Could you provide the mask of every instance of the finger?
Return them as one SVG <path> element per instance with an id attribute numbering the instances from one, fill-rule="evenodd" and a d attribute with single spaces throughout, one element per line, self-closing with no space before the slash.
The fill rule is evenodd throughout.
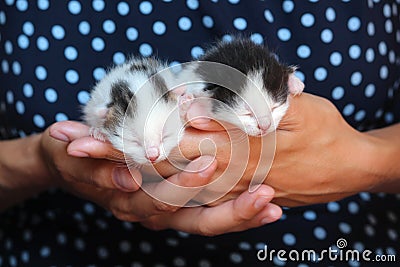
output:
<path id="1" fill-rule="evenodd" d="M 211 236 L 234 231 L 239 231 L 260 226 L 264 224 L 275 220 L 280 217 L 280 208 L 275 205 L 269 205 L 274 193 L 273 188 L 263 185 L 252 193 L 247 192 L 242 193 L 237 199 L 228 201 L 218 206 L 210 207 L 187 208 L 179 210 L 172 216 L 156 216 L 143 223 L 144 225 L 154 229 L 174 228 L 183 231 L 202 235 Z"/>
<path id="2" fill-rule="evenodd" d="M 193 198 L 202 188 L 201 186 L 208 184 L 212 177 L 217 167 L 217 163 L 212 156 L 203 156 L 189 163 L 183 172 L 173 175 L 166 180 L 158 183 L 148 184 L 144 185 L 140 191 L 127 195 L 115 195 L 114 202 L 112 208 L 118 211 L 117 217 L 121 219 L 133 221 L 139 221 L 154 215 L 170 212 L 174 212 Z"/>
<path id="3" fill-rule="evenodd" d="M 62 141 L 69 142 L 82 137 L 90 135 L 88 126 L 82 123 L 74 121 L 61 121 L 63 122 L 58 122 L 51 125 L 49 129 L 49 132 L 50 136 L 60 141 Z"/>
<path id="4" fill-rule="evenodd" d="M 113 147 L 110 143 L 97 140 L 92 137 L 87 136 L 72 141 L 67 148 L 67 153 L 72 156 L 77 157 L 86 157 L 102 159 L 107 159 L 120 162 L 125 162 L 124 154 L 118 150 Z"/>
<path id="5" fill-rule="evenodd" d="M 200 130 L 211 131 L 220 131 L 224 129 L 219 123 L 212 119 L 208 117 L 204 116 L 204 112 L 202 109 L 196 108 L 192 108 L 193 105 L 194 107 L 194 104 L 192 104 L 191 108 L 189 108 L 188 113 L 187 111 L 186 118 L 187 120 L 191 126 Z"/>

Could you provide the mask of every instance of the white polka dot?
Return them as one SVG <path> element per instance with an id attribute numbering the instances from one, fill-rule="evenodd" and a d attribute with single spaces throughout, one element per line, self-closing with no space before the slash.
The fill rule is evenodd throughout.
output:
<path id="1" fill-rule="evenodd" d="M 233 39 L 231 35 L 227 34 L 225 34 L 222 38 L 223 42 L 227 42 L 228 43 L 232 41 Z"/>
<path id="2" fill-rule="evenodd" d="M 331 7 L 330 7 L 328 8 L 327 8 L 325 12 L 325 16 L 327 20 L 327 21 L 332 22 L 336 19 L 336 14 L 335 10 Z"/>
<path id="3" fill-rule="evenodd" d="M 337 100 L 341 99 L 344 95 L 345 91 L 343 87 L 335 87 L 332 91 L 332 98 L 336 100 Z"/>
<path id="4" fill-rule="evenodd" d="M 184 31 L 188 31 L 191 28 L 192 24 L 191 20 L 187 17 L 181 17 L 178 21 L 178 25 L 180 29 Z"/>
<path id="5" fill-rule="evenodd" d="M 36 43 L 38 49 L 42 51 L 46 51 L 49 47 L 49 43 L 47 39 L 43 36 L 39 36 Z"/>
<path id="6" fill-rule="evenodd" d="M 267 9 L 264 11 L 264 16 L 267 21 L 267 22 L 272 23 L 274 22 L 274 17 L 271 11 Z"/>
<path id="7" fill-rule="evenodd" d="M 124 63 L 126 59 L 125 55 L 121 52 L 116 52 L 113 56 L 113 62 L 118 65 L 122 64 Z"/>
<path id="8" fill-rule="evenodd" d="M 13 5 L 14 4 L 14 0 L 5 0 L 5 3 L 9 6 Z"/>
<path id="9" fill-rule="evenodd" d="M 28 8 L 28 1 L 26 0 L 17 0 L 16 3 L 16 8 L 20 11 L 26 11 Z"/>
<path id="10" fill-rule="evenodd" d="M 22 262 L 27 263 L 28 263 L 30 259 L 30 255 L 28 251 L 22 251 L 21 254 L 21 258 Z"/>
<path id="11" fill-rule="evenodd" d="M 80 13 L 81 11 L 81 3 L 80 5 L 79 1 L 70 1 L 68 4 L 68 9 L 70 13 L 76 15 Z"/>
<path id="12" fill-rule="evenodd" d="M 328 43 L 332 42 L 333 38 L 333 32 L 329 29 L 324 29 L 321 33 L 321 39 L 324 43 Z"/>
<path id="13" fill-rule="evenodd" d="M 365 233 L 369 236 L 374 236 L 375 234 L 375 229 L 370 225 L 365 225 L 364 229 Z"/>
<path id="14" fill-rule="evenodd" d="M 380 54 L 383 56 L 387 54 L 387 46 L 385 42 L 381 41 L 378 45 L 378 49 Z"/>
<path id="15" fill-rule="evenodd" d="M 305 45 L 300 45 L 297 50 L 297 54 L 299 57 L 305 59 L 303 58 L 308 58 L 311 54 L 311 50 L 309 46 Z"/>
<path id="16" fill-rule="evenodd" d="M 29 44 L 29 40 L 27 36 L 25 35 L 19 35 L 18 39 L 17 40 L 18 45 L 21 49 L 25 49 L 28 48 Z"/>
<path id="17" fill-rule="evenodd" d="M 103 39 L 99 37 L 95 37 L 95 39 L 94 37 L 91 43 L 92 47 L 95 51 L 99 52 L 103 50 L 104 50 L 105 46 L 105 43 Z"/>
<path id="18" fill-rule="evenodd" d="M 369 36 L 373 36 L 375 33 L 375 26 L 373 22 L 369 22 L 367 25 L 367 32 Z"/>
<path id="19" fill-rule="evenodd" d="M 251 41 L 252 41 L 256 44 L 262 44 L 264 43 L 264 39 L 262 35 L 258 33 L 253 33 L 253 35 L 252 33 L 250 37 Z"/>
<path id="20" fill-rule="evenodd" d="M 349 54 L 350 58 L 354 59 L 358 59 L 360 57 L 361 53 L 361 49 L 359 45 L 353 45 L 351 46 L 350 46 L 349 50 Z"/>
<path id="21" fill-rule="evenodd" d="M 214 22 L 212 18 L 213 17 L 208 16 L 204 16 L 202 19 L 202 21 L 203 25 L 207 28 L 212 28 L 214 26 Z"/>
<path id="22" fill-rule="evenodd" d="M 14 95 L 12 91 L 7 91 L 6 98 L 7 103 L 9 104 L 13 104 L 14 102 Z"/>
<path id="23" fill-rule="evenodd" d="M 135 29 L 137 28 L 131 27 L 129 28 L 128 28 L 126 32 L 126 37 L 127 35 L 128 40 L 133 41 L 135 41 L 138 37 L 138 31 Z"/>
<path id="24" fill-rule="evenodd" d="M 389 74 L 389 71 L 387 66 L 383 65 L 382 67 L 381 65 L 380 72 L 380 78 L 383 79 L 387 79 Z"/>
<path id="25" fill-rule="evenodd" d="M 69 46 L 65 48 L 64 52 L 65 58 L 71 61 L 72 61 L 76 60 L 78 56 L 78 52 L 75 47 L 71 46 Z"/>
<path id="26" fill-rule="evenodd" d="M 387 112 L 384 117 L 385 118 L 385 122 L 388 123 L 392 123 L 394 119 L 394 117 L 393 113 L 389 112 Z"/>
<path id="27" fill-rule="evenodd" d="M 320 226 L 316 227 L 315 226 L 313 233 L 314 231 L 314 235 L 317 239 L 322 240 L 326 238 L 327 234 L 326 230 L 322 227 L 318 227 Z"/>
<path id="28" fill-rule="evenodd" d="M 160 21 L 156 21 L 153 25 L 153 32 L 158 35 L 161 35 L 165 33 L 166 31 L 166 27 L 165 23 Z"/>
<path id="29" fill-rule="evenodd" d="M 78 238 L 74 241 L 74 245 L 77 250 L 82 251 L 85 249 L 86 245 L 83 239 L 79 238 Z"/>
<path id="30" fill-rule="evenodd" d="M 339 66 L 342 62 L 342 55 L 338 52 L 333 52 L 330 56 L 330 61 L 331 65 L 335 66 Z"/>
<path id="31" fill-rule="evenodd" d="M 305 82 L 305 77 L 304 73 L 300 72 L 302 71 L 297 70 L 295 73 L 295 76 L 301 80 L 303 82 Z"/>
<path id="32" fill-rule="evenodd" d="M 347 234 L 351 233 L 351 227 L 348 223 L 342 222 L 340 222 L 338 226 L 340 231 L 345 234 Z"/>
<path id="33" fill-rule="evenodd" d="M 350 78 L 351 83 L 353 86 L 357 86 L 361 84 L 363 78 L 361 73 L 359 72 L 354 72 L 351 76 L 351 80 Z"/>
<path id="34" fill-rule="evenodd" d="M 152 4 L 148 1 L 144 1 L 140 3 L 139 8 L 140 12 L 145 15 L 147 15 L 151 13 L 153 8 Z"/>
<path id="35" fill-rule="evenodd" d="M 231 254 L 230 252 L 230 259 L 232 263 L 237 264 L 241 263 L 243 260 L 243 259 L 242 255 L 236 252 L 232 252 Z"/>
<path id="36" fill-rule="evenodd" d="M 24 23 L 23 26 L 23 31 L 26 35 L 31 36 L 34 34 L 34 25 L 29 21 L 28 21 Z"/>
<path id="37" fill-rule="evenodd" d="M 286 41 L 290 40 L 291 36 L 291 33 L 289 29 L 286 28 L 282 28 L 278 30 L 277 34 L 279 39 L 283 41 Z"/>
<path id="38" fill-rule="evenodd" d="M 151 253 L 153 248 L 152 249 L 152 245 L 148 242 L 146 241 L 142 241 L 139 243 L 139 247 L 141 251 L 142 252 L 146 254 L 147 254 Z"/>
<path id="39" fill-rule="evenodd" d="M 71 84 L 76 84 L 79 80 L 79 75 L 77 71 L 72 69 L 68 70 L 67 70 L 65 74 L 66 81 Z"/>
<path id="40" fill-rule="evenodd" d="M 28 83 L 25 83 L 23 86 L 23 93 L 25 97 L 29 98 L 33 96 L 33 92 L 34 92 L 32 85 Z"/>
<path id="41" fill-rule="evenodd" d="M 139 53 L 140 51 L 141 55 L 146 57 L 151 55 L 153 52 L 153 50 L 150 44 L 144 43 L 142 44 L 141 44 L 139 48 Z"/>
<path id="42" fill-rule="evenodd" d="M 203 48 L 199 47 L 200 46 L 196 46 L 191 49 L 191 53 L 192 57 L 196 59 L 197 58 L 203 55 L 204 53 L 204 52 Z"/>
<path id="43" fill-rule="evenodd" d="M 55 119 L 57 122 L 64 121 L 68 120 L 68 116 L 66 114 L 62 113 L 58 113 L 55 115 Z"/>
<path id="44" fill-rule="evenodd" d="M 296 242 L 296 238 L 293 234 L 289 233 L 285 233 L 283 236 L 283 241 L 286 245 L 293 246 Z"/>
<path id="45" fill-rule="evenodd" d="M 80 104 L 84 105 L 85 104 L 89 101 L 90 97 L 90 94 L 86 91 L 80 91 L 77 96 L 77 98 Z"/>
<path id="46" fill-rule="evenodd" d="M 338 212 L 340 209 L 340 205 L 336 202 L 329 202 L 328 204 L 327 202 L 327 207 L 328 211 L 332 212 L 333 213 Z"/>
<path id="47" fill-rule="evenodd" d="M 285 13 L 290 13 L 292 12 L 294 8 L 294 4 L 293 1 L 289 0 L 284 0 L 286 1 L 283 1 L 282 5 L 282 9 L 283 9 Z"/>
<path id="48" fill-rule="evenodd" d="M 106 74 L 106 72 L 104 68 L 98 67 L 99 68 L 95 68 L 93 72 L 93 75 L 94 79 L 98 81 L 102 79 Z"/>
<path id="49" fill-rule="evenodd" d="M 199 4 L 198 0 L 187 0 L 186 3 L 187 7 L 192 10 L 196 10 L 199 6 Z"/>
<path id="50" fill-rule="evenodd" d="M 125 240 L 124 240 L 120 242 L 119 247 L 121 251 L 121 252 L 126 253 L 130 252 L 131 251 L 131 247 L 132 247 L 130 242 Z"/>
<path id="51" fill-rule="evenodd" d="M 383 8 L 383 13 L 386 18 L 389 18 L 391 15 L 391 8 L 389 4 L 385 4 Z"/>
<path id="52" fill-rule="evenodd" d="M 90 25 L 87 21 L 82 21 L 81 23 L 80 21 L 78 28 L 79 32 L 83 35 L 86 35 L 90 33 L 91 26 Z"/>
<path id="53" fill-rule="evenodd" d="M 17 113 L 21 115 L 25 113 L 25 106 L 23 102 L 21 101 L 17 101 L 15 106 L 16 108 Z"/>
<path id="54" fill-rule="evenodd" d="M 45 121 L 43 117 L 44 116 L 38 115 L 40 114 L 35 114 L 33 117 L 33 121 L 36 126 L 40 128 L 43 128 L 45 125 Z"/>
<path id="55" fill-rule="evenodd" d="M 37 66 L 35 69 L 35 74 L 37 78 L 37 79 L 41 80 L 45 80 L 47 77 L 47 71 L 45 67 L 41 66 Z"/>
<path id="56" fill-rule="evenodd" d="M 365 88 L 364 95 L 365 93 L 365 96 L 369 98 L 373 96 L 375 93 L 376 88 L 374 84 L 368 84 Z"/>
<path id="57" fill-rule="evenodd" d="M 361 252 L 362 251 L 364 251 L 365 247 L 363 243 L 359 242 L 355 242 L 353 246 L 353 248 Z"/>
<path id="58" fill-rule="evenodd" d="M 103 22 L 103 29 L 105 33 L 110 34 L 114 33 L 116 29 L 116 27 L 115 23 L 111 20 L 107 20 Z"/>
<path id="59" fill-rule="evenodd" d="M 347 104 L 343 109 L 343 112 L 342 112 L 344 116 L 349 116 L 354 112 L 355 108 L 355 106 L 354 105 L 350 103 L 351 104 Z"/>
<path id="60" fill-rule="evenodd" d="M 314 76 L 316 80 L 321 81 L 325 80 L 326 79 L 328 74 L 326 69 L 323 67 L 318 67 L 314 72 Z"/>
<path id="61" fill-rule="evenodd" d="M 316 219 L 317 218 L 317 214 L 313 211 L 311 210 L 307 210 L 309 211 L 306 211 L 303 213 L 303 217 L 307 220 L 312 221 Z"/>
<path id="62" fill-rule="evenodd" d="M 130 9 L 129 5 L 125 2 L 120 2 L 117 6 L 117 10 L 118 12 L 121 16 L 125 16 L 129 14 Z"/>
<path id="63" fill-rule="evenodd" d="M 228 0 L 230 4 L 238 4 L 240 1 L 241 0 Z"/>
<path id="64" fill-rule="evenodd" d="M 348 209 L 351 214 L 357 214 L 359 210 L 359 205 L 355 202 L 353 201 L 348 204 Z"/>
<path id="65" fill-rule="evenodd" d="M 385 25 L 385 31 L 390 34 L 391 33 L 393 32 L 393 25 L 391 20 L 386 20 Z"/>
<path id="66" fill-rule="evenodd" d="M 239 249 L 244 250 L 250 251 L 251 250 L 251 246 L 250 243 L 242 241 L 242 243 L 241 241 L 238 245 Z"/>
<path id="67" fill-rule="evenodd" d="M 361 192 L 359 195 L 362 200 L 366 201 L 370 201 L 371 199 L 370 193 L 366 192 Z"/>
<path id="68" fill-rule="evenodd" d="M 38 0 L 37 3 L 38 8 L 41 10 L 46 10 L 48 9 L 50 4 L 49 5 L 49 0 Z"/>
<path id="69" fill-rule="evenodd" d="M 243 30 L 247 28 L 247 21 L 243 18 L 239 17 L 241 18 L 235 18 L 233 22 L 234 27 L 239 30 Z"/>
<path id="70" fill-rule="evenodd" d="M 391 64 L 394 64 L 396 60 L 396 55 L 394 51 L 392 49 L 389 53 L 389 60 Z"/>
<path id="71" fill-rule="evenodd" d="M 4 11 L 0 11 L 0 25 L 5 25 L 6 21 L 6 16 Z"/>
<path id="72" fill-rule="evenodd" d="M 274 256 L 273 259 L 274 266 L 285 266 L 286 264 L 286 262 L 281 258 L 276 257 L 278 256 Z"/>
<path id="73" fill-rule="evenodd" d="M 347 25 L 349 30 L 354 32 L 360 29 L 361 26 L 361 22 L 359 18 L 357 17 L 351 17 L 348 21 Z"/>
<path id="74" fill-rule="evenodd" d="M 46 88 L 44 95 L 45 93 L 45 97 L 48 102 L 53 103 L 57 101 L 58 97 L 58 95 L 56 91 L 52 88 L 48 88 L 47 90 Z"/>
<path id="75" fill-rule="evenodd" d="M 54 25 L 51 30 L 52 34 L 55 39 L 60 40 L 64 38 L 65 36 L 65 32 L 64 28 L 60 25 Z"/>
<path id="76" fill-rule="evenodd" d="M 16 61 L 12 63 L 12 70 L 14 74 L 15 75 L 17 76 L 21 74 L 22 68 L 20 63 Z"/>
<path id="77" fill-rule="evenodd" d="M 13 50 L 13 46 L 11 42 L 12 41 L 7 40 L 4 44 L 6 54 L 10 55 L 11 53 L 12 55 Z"/>
<path id="78" fill-rule="evenodd" d="M 105 7 L 105 3 L 104 0 L 93 0 L 92 3 L 92 7 L 95 11 L 99 12 L 103 11 L 104 7 Z"/>
<path id="79" fill-rule="evenodd" d="M 370 49 L 367 49 L 365 57 L 367 62 L 371 62 L 370 63 L 374 61 L 375 57 L 375 53 L 373 49 L 372 48 L 368 48 Z"/>
<path id="80" fill-rule="evenodd" d="M 314 16 L 310 13 L 306 13 L 302 15 L 301 20 L 301 24 L 305 27 L 310 27 L 314 25 L 315 21 L 315 20 Z"/>

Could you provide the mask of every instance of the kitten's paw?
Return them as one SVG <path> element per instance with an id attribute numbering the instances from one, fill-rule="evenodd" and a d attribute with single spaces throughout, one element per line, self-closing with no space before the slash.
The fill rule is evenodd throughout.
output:
<path id="1" fill-rule="evenodd" d="M 90 130 L 90 135 L 94 138 L 101 141 L 105 142 L 107 139 L 106 135 L 98 128 L 94 127 L 91 127 Z"/>
<path id="2" fill-rule="evenodd" d="M 189 109 L 194 99 L 194 98 L 193 94 L 187 93 L 185 93 L 181 95 L 180 94 L 178 102 L 179 112 L 179 113 L 182 120 L 185 121 L 187 120 L 186 116 Z"/>

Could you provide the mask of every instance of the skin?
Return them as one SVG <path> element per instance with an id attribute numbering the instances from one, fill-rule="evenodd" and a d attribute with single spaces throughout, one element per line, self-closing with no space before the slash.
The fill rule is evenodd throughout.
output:
<path id="1" fill-rule="evenodd" d="M 348 125 L 339 112 L 330 101 L 320 97 L 304 93 L 300 96 L 290 97 L 290 108 L 280 124 L 276 133 L 276 149 L 272 167 L 263 183 L 275 189 L 274 203 L 284 206 L 297 206 L 334 201 L 361 192 L 377 192 L 396 193 L 400 192 L 400 170 L 397 159 L 400 154 L 400 124 L 367 132 L 359 132 Z M 216 158 L 219 163 L 216 173 L 217 178 L 228 164 L 231 151 L 227 134 L 218 123 L 202 118 L 191 122 L 192 126 L 203 131 L 190 129 L 181 144 L 181 148 L 187 158 L 195 158 L 201 154 L 198 148 L 200 141 L 205 138 L 211 138 L 218 146 Z M 260 150 L 260 138 L 249 138 L 251 156 L 245 171 L 237 185 L 228 194 L 208 205 L 217 205 L 225 201 L 237 198 L 241 193 L 247 190 Z M 165 163 L 158 166 L 159 171 L 165 175 L 171 175 L 177 171 L 169 165 Z M 72 142 L 69 147 L 69 152 L 73 154 L 81 149 L 79 143 Z M 201 153 L 213 155 L 213 151 L 207 149 Z M 197 118 L 199 114 L 189 113 L 190 118 Z M 241 161 L 232 164 L 242 164 Z"/>
<path id="2" fill-rule="evenodd" d="M 274 191 L 268 185 L 260 188 L 252 194 L 245 192 L 237 199 L 225 202 L 215 207 L 182 208 L 165 204 L 151 197 L 138 187 L 142 180 L 142 174 L 136 169 L 131 173 L 118 161 L 121 155 L 108 144 L 90 138 L 88 126 L 75 122 L 62 122 L 53 125 L 42 133 L 25 138 L 1 142 L 0 161 L 0 211 L 52 187 L 58 187 L 68 191 L 76 196 L 90 200 L 110 211 L 118 218 L 122 220 L 140 222 L 150 228 L 155 229 L 171 228 L 192 233 L 211 236 L 228 232 L 240 231 L 260 226 L 278 220 L 282 213 L 281 208 L 269 202 L 273 197 Z M 168 177 L 169 182 L 192 189 L 180 195 L 181 206 L 191 199 L 201 190 L 200 186 L 209 182 L 219 163 L 210 156 L 204 156 L 190 162 L 184 170 Z M 169 192 L 169 183 L 165 181 L 160 183 L 147 185 L 156 193 L 165 194 Z M 69 142 L 81 144 L 83 150 L 73 156 L 68 154 L 67 147 Z M 194 216 L 198 219 L 193 220 Z"/>

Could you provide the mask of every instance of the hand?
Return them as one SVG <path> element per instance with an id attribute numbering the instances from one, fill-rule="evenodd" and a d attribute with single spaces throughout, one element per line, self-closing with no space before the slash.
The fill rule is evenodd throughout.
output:
<path id="1" fill-rule="evenodd" d="M 273 190 L 267 186 L 263 186 L 252 193 L 246 192 L 241 194 L 239 198 L 226 202 L 221 205 L 214 207 L 181 208 L 160 202 L 140 190 L 136 192 L 124 192 L 108 186 L 108 184 L 100 182 L 90 183 L 80 182 L 76 179 L 68 179 L 63 186 L 72 192 L 95 202 L 112 211 L 120 220 L 139 221 L 149 228 L 158 229 L 172 228 L 183 231 L 205 235 L 214 235 L 256 227 L 272 222 L 280 218 L 282 211 L 278 206 L 269 203 L 273 196 Z M 69 157 L 73 156 L 78 161 L 96 162 L 99 166 L 103 164 L 116 164 L 107 159 L 117 160 L 121 159 L 120 153 L 114 150 L 110 144 L 98 141 L 90 137 L 88 127 L 76 122 L 61 122 L 50 127 L 50 133 L 56 140 L 51 141 L 63 146 L 64 151 L 68 150 Z M 214 161 L 209 167 L 202 172 L 204 174 L 183 171 L 170 176 L 168 180 L 173 183 L 184 186 L 195 187 L 209 182 L 217 166 L 217 161 Z M 201 169 L 202 162 L 209 163 L 213 158 L 206 156 L 192 162 L 185 168 L 190 170 Z M 166 182 L 153 185 L 154 191 L 164 195 L 169 193 L 170 188 Z M 192 192 L 183 196 L 182 205 L 196 195 L 199 191 L 190 191 Z M 94 180 L 109 180 L 112 175 L 110 171 L 105 171 L 101 179 Z"/>
<path id="2" fill-rule="evenodd" d="M 264 183 L 275 189 L 274 203 L 286 206 L 294 206 L 333 201 L 363 191 L 371 190 L 377 184 L 377 179 L 375 166 L 382 165 L 376 155 L 382 155 L 383 149 L 376 151 L 374 145 L 380 141 L 366 134 L 358 132 L 347 124 L 341 115 L 331 102 L 323 98 L 304 93 L 300 96 L 290 97 L 290 108 L 280 124 L 276 132 L 276 150 L 272 167 Z M 217 123 L 200 120 L 192 122 L 192 126 L 206 131 L 221 131 L 221 127 Z M 257 151 L 258 142 L 251 142 L 251 149 Z M 213 132 L 212 138 L 216 135 L 223 136 L 224 132 L 217 133 Z M 229 154 L 225 153 L 218 156 L 224 158 L 228 158 Z M 248 177 L 244 176 L 240 180 L 249 182 Z M 250 159 L 249 166 L 253 165 Z M 229 198 L 228 194 L 225 198 Z"/>

